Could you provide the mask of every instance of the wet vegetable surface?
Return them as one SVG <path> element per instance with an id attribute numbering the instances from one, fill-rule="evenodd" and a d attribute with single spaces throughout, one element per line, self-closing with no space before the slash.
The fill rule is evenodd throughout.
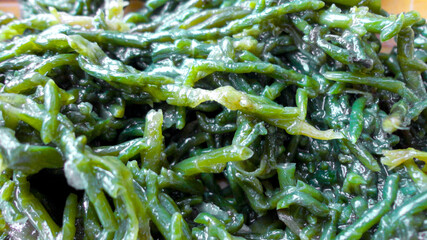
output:
<path id="1" fill-rule="evenodd" d="M 427 24 L 416 11 L 391 16 L 381 9 L 380 1 L 340 0 L 268 0 L 246 1 L 191 0 L 187 1 L 148 0 L 141 9 L 125 14 L 123 0 L 24 0 L 23 19 L 17 19 L 10 14 L 0 13 L 0 223 L 1 239 L 204 239 L 427 239 L 427 92 Z M 389 54 L 381 52 L 381 42 L 395 38 L 397 45 Z"/>

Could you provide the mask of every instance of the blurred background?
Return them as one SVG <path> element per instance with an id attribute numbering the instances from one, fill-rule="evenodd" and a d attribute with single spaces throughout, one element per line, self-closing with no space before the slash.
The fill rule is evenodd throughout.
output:
<path id="1" fill-rule="evenodd" d="M 427 18 L 427 0 L 382 0 L 382 5 L 385 10 L 391 13 L 395 13 L 406 12 L 412 10 L 416 10 L 421 13 L 424 18 Z M 0 10 L 7 12 L 11 12 L 18 16 L 19 16 L 19 9 L 18 0 L 0 0 Z M 136 2 L 139 0 L 131 0 L 131 2 Z"/>

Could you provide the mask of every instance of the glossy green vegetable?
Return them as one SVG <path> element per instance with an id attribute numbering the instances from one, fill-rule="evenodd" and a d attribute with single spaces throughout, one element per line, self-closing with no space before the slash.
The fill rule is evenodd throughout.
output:
<path id="1" fill-rule="evenodd" d="M 427 24 L 416 11 L 391 16 L 382 10 L 380 0 L 190 0 L 186 1 L 156 0 L 142 1 L 139 9 L 121 0 L 23 0 L 22 19 L 0 12 L 0 239 L 139 239 L 196 240 L 371 239 L 421 239 L 427 235 L 427 93 Z M 394 38 L 397 44 L 391 52 L 380 51 L 382 42 Z"/>

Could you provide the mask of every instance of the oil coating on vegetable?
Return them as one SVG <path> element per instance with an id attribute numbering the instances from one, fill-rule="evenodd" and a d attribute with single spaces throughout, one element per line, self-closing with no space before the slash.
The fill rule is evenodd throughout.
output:
<path id="1" fill-rule="evenodd" d="M 427 239 L 427 24 L 416 11 L 392 15 L 381 10 L 381 0 L 187 0 L 141 0 L 140 8 L 127 8 L 124 0 L 22 0 L 22 19 L 0 12 L 0 239 L 126 239 L 208 240 L 315 239 Z M 394 38 L 397 44 L 390 52 L 381 51 L 382 42 Z"/>

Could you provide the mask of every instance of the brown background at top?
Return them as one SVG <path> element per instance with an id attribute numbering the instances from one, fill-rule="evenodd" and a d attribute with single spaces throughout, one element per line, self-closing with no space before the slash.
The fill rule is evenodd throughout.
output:
<path id="1" fill-rule="evenodd" d="M 427 18 L 427 0 L 382 0 L 382 5 L 385 10 L 391 13 L 397 14 L 397 13 L 410 11 L 411 10 L 416 10 L 421 13 L 424 18 Z M 19 16 L 19 9 L 18 0 L 0 0 L 0 10 L 7 12 L 11 12 L 18 16 Z"/>
<path id="2" fill-rule="evenodd" d="M 5 12 L 12 12 L 14 15 L 19 16 L 19 7 L 17 1 L 18 0 L 0 0 L 0 10 L 1 10 Z"/>
<path id="3" fill-rule="evenodd" d="M 390 13 L 397 14 L 401 12 L 406 12 L 411 10 L 415 10 L 419 12 L 422 16 L 422 17 L 427 18 L 427 0 L 382 0 L 382 5 L 385 10 Z"/>

